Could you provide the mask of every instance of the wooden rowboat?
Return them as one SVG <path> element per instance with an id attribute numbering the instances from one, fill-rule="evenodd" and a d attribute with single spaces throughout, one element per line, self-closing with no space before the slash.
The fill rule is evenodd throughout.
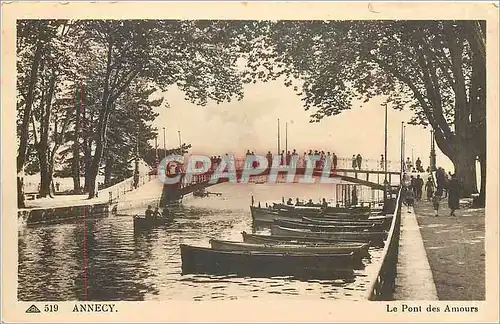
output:
<path id="1" fill-rule="evenodd" d="M 336 239 L 347 239 L 351 238 L 362 239 L 366 242 L 383 242 L 387 236 L 387 232 L 321 232 L 317 231 L 315 232 L 307 230 L 301 229 L 296 229 L 288 228 L 272 224 L 271 227 L 271 235 L 288 236 L 305 237 L 309 238 L 313 237 L 317 238 Z"/>
<path id="2" fill-rule="evenodd" d="M 277 235 L 262 235 L 246 233 L 244 230 L 241 234 L 243 238 L 243 242 L 247 243 L 258 244 L 290 244 L 313 245 L 313 246 L 320 245 L 344 244 L 359 243 L 372 245 L 371 242 L 367 242 L 364 238 L 347 238 L 339 239 L 332 238 L 310 237 L 287 236 Z"/>
<path id="3" fill-rule="evenodd" d="M 363 215 L 349 215 L 351 214 L 336 215 L 310 214 L 304 215 L 301 213 L 294 212 L 293 210 L 288 211 L 284 210 L 276 210 L 269 208 L 263 208 L 254 206 L 250 206 L 251 214 L 252 218 L 254 222 L 263 223 L 273 223 L 275 219 L 284 220 L 300 220 L 304 217 L 313 218 L 318 218 L 327 220 L 348 221 L 355 221 L 361 218 L 365 219 L 369 219 L 371 216 L 371 214 Z"/>
<path id="4" fill-rule="evenodd" d="M 276 252 L 248 251 L 228 251 L 218 250 L 181 244 L 182 274 L 205 274 L 224 275 L 233 274 L 241 276 L 263 277 L 276 276 L 293 276 L 301 278 L 317 278 L 326 279 L 352 277 L 354 268 L 360 266 L 353 253 L 345 254 L 288 253 Z"/>
<path id="5" fill-rule="evenodd" d="M 381 219 L 377 219 L 371 220 L 373 219 L 359 220 L 336 220 L 330 219 L 324 220 L 326 219 L 318 218 L 302 217 L 302 222 L 304 223 L 318 225 L 328 225 L 332 226 L 337 225 L 337 226 L 350 225 L 376 225 L 380 226 L 384 225 L 388 222 L 390 222 L 390 220 L 388 217 L 385 221 Z"/>
<path id="6" fill-rule="evenodd" d="M 369 245 L 365 243 L 345 243 L 319 244 L 315 245 L 307 244 L 294 244 L 290 243 L 286 244 L 271 244 L 267 243 L 263 244 L 256 244 L 240 242 L 212 239 L 210 240 L 211 248 L 213 249 L 229 251 L 253 251 L 276 252 L 293 252 L 316 253 L 345 254 L 353 253 L 361 258 L 369 255 L 368 249 Z"/>
<path id="7" fill-rule="evenodd" d="M 285 210 L 281 209 L 277 211 L 279 216 L 300 218 L 305 217 L 321 217 L 341 219 L 351 220 L 356 219 L 366 219 L 373 215 L 379 215 L 379 213 L 361 212 L 360 213 L 354 212 L 346 212 L 326 213 L 321 211 L 313 212 L 305 212 L 301 210 Z"/>
<path id="8" fill-rule="evenodd" d="M 134 218 L 134 229 L 138 230 L 143 229 L 147 229 L 167 224 L 171 222 L 171 219 L 162 217 L 154 218 L 149 218 L 149 219 L 143 216 L 135 215 Z"/>
<path id="9" fill-rule="evenodd" d="M 344 207 L 328 206 L 325 208 L 322 207 L 322 204 L 313 204 L 312 206 L 302 205 L 290 205 L 282 203 L 273 203 L 273 208 L 276 209 L 291 210 L 309 212 L 316 212 L 321 211 L 326 214 L 347 213 L 363 213 L 372 211 L 369 206 L 359 207 Z"/>
<path id="10" fill-rule="evenodd" d="M 284 227 L 300 229 L 304 229 L 316 232 L 353 232 L 374 231 L 378 231 L 382 230 L 382 226 L 374 224 L 366 224 L 346 225 L 342 224 L 332 225 L 320 225 L 307 223 L 300 221 L 293 221 L 275 220 L 274 224 Z"/>

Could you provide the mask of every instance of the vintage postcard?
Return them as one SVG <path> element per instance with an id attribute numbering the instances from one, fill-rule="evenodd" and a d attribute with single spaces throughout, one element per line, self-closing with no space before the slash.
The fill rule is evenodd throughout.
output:
<path id="1" fill-rule="evenodd" d="M 2 116 L 1 120 L 2 262 L 2 321 L 9 322 L 482 322 L 498 322 L 498 3 L 300 2 L 2 2 Z"/>

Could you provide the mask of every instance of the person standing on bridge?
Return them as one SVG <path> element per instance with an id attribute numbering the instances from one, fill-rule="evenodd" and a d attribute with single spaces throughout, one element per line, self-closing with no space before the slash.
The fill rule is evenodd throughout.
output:
<path id="1" fill-rule="evenodd" d="M 353 170 L 355 170 L 357 166 L 357 162 L 356 155 L 353 155 L 352 158 L 352 166 Z"/>
<path id="2" fill-rule="evenodd" d="M 418 157 L 415 163 L 416 168 L 417 172 L 424 172 L 422 165 L 422 163 L 419 157 Z"/>
<path id="3" fill-rule="evenodd" d="M 271 152 L 269 150 L 266 155 L 266 158 L 268 162 L 268 168 L 270 169 L 272 166 L 272 161 L 273 157 Z"/>
<path id="4" fill-rule="evenodd" d="M 245 165 L 245 169 L 250 168 L 251 164 L 251 155 L 252 155 L 250 151 L 248 149 L 245 155 L 246 156 Z"/>
<path id="5" fill-rule="evenodd" d="M 291 155 L 292 163 L 292 167 L 295 168 L 297 167 L 297 163 L 299 158 L 299 156 L 295 149 L 293 149 L 292 156 Z"/>
<path id="6" fill-rule="evenodd" d="M 336 170 L 337 168 L 338 158 L 336 154 L 334 152 L 332 158 L 333 169 Z"/>
<path id="7" fill-rule="evenodd" d="M 385 169 L 385 163 L 384 154 L 381 154 L 380 163 L 380 169 L 383 170 Z"/>
<path id="8" fill-rule="evenodd" d="M 356 159 L 357 165 L 359 170 L 361 170 L 362 162 L 362 157 L 359 153 L 356 157 Z"/>
<path id="9" fill-rule="evenodd" d="M 412 172 L 412 162 L 411 162 L 409 157 L 407 157 L 406 163 L 406 167 L 408 172 Z"/>

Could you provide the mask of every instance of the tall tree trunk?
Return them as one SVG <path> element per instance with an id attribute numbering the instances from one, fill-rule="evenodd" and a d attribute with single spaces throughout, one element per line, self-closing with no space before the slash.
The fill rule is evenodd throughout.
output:
<path id="1" fill-rule="evenodd" d="M 34 99 L 34 91 L 37 79 L 39 66 L 42 59 L 42 43 L 38 40 L 36 47 L 32 63 L 26 100 L 23 116 L 17 161 L 17 183 L 18 205 L 19 208 L 25 208 L 24 189 L 24 174 L 23 170 L 26 158 L 29 133 L 29 125 L 31 117 Z M 38 35 L 40 40 L 42 35 L 42 28 L 40 28 Z"/>
<path id="2" fill-rule="evenodd" d="M 111 157 L 107 157 L 105 167 L 104 183 L 105 187 L 108 187 L 110 185 L 111 179 L 112 168 L 113 162 L 113 158 Z"/>
<path id="3" fill-rule="evenodd" d="M 96 143 L 96 148 L 90 164 L 89 173 L 89 200 L 98 196 L 97 178 L 101 162 L 101 159 L 104 151 L 105 139 L 105 134 L 106 128 L 104 120 L 100 119 L 98 130 L 98 137 Z"/>
<path id="4" fill-rule="evenodd" d="M 113 43 L 110 41 L 108 45 L 107 56 L 107 61 L 102 98 L 99 112 L 96 142 L 96 148 L 90 165 L 89 176 L 89 199 L 96 197 L 98 193 L 98 189 L 96 181 L 106 141 L 106 136 L 107 122 L 109 117 L 110 103 L 109 83 L 111 72 Z"/>
<path id="5" fill-rule="evenodd" d="M 39 193 L 42 198 L 49 196 L 50 192 L 50 183 L 49 168 L 46 150 L 46 148 L 40 147 L 38 153 L 40 165 L 40 191 Z"/>
<path id="6" fill-rule="evenodd" d="M 466 145 L 463 143 L 457 146 L 456 154 L 452 160 L 453 164 L 454 164 L 455 172 L 460 184 L 460 197 L 470 197 L 471 194 L 477 192 L 476 165 L 476 159 L 475 150 Z"/>
<path id="7" fill-rule="evenodd" d="M 475 207 L 485 207 L 486 185 L 486 171 L 487 173 L 486 166 L 486 153 L 482 154 L 478 157 L 479 159 L 481 176 L 480 181 L 480 189 L 479 196 L 475 204 Z"/>
<path id="8" fill-rule="evenodd" d="M 40 141 L 37 146 L 38 148 L 40 168 L 40 183 L 41 187 L 40 192 L 40 197 L 45 197 L 49 196 L 51 192 L 52 174 L 51 170 L 53 169 L 53 159 L 50 158 L 49 153 L 50 148 L 49 145 L 50 120 L 52 105 L 52 100 L 54 92 L 56 80 L 55 74 L 50 78 L 48 94 L 45 103 L 40 105 L 41 110 L 40 127 Z"/>
<path id="9" fill-rule="evenodd" d="M 89 146 L 87 141 L 85 141 L 84 148 L 84 165 L 85 169 L 84 174 L 84 192 L 88 193 L 89 191 L 90 178 L 90 174 L 91 158 L 92 160 L 91 154 L 91 150 Z"/>
<path id="10" fill-rule="evenodd" d="M 51 155 L 48 160 L 49 160 L 48 171 L 48 176 L 50 185 L 49 188 L 49 195 L 51 198 L 55 198 L 54 197 L 56 190 L 53 177 L 54 163 L 54 154 L 51 154 Z M 54 153 L 56 150 L 57 149 L 54 149 Z"/>
<path id="11" fill-rule="evenodd" d="M 90 171 L 92 159 L 92 154 L 91 156 L 92 151 L 93 141 L 93 133 L 90 128 L 94 123 L 94 110 L 91 110 L 90 114 L 86 128 L 84 132 L 85 136 L 84 141 L 84 172 L 85 183 L 84 184 L 84 192 L 87 193 L 89 192 L 90 180 Z M 86 115 L 86 111 L 83 105 L 82 111 L 84 118 Z"/>
<path id="12" fill-rule="evenodd" d="M 80 194 L 80 186 L 81 188 L 80 179 L 80 149 L 79 145 L 80 131 L 81 127 L 80 126 L 81 120 L 80 115 L 82 110 L 81 107 L 83 100 L 83 85 L 80 91 L 80 98 L 79 102 L 75 106 L 75 122 L 74 139 L 73 148 L 72 173 L 74 188 L 74 194 Z"/>

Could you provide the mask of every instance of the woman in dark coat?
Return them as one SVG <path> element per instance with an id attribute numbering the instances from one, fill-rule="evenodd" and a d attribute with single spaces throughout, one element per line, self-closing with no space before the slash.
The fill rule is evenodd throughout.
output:
<path id="1" fill-rule="evenodd" d="M 455 210 L 459 209 L 459 184 L 455 174 L 453 174 L 451 179 L 448 182 L 448 205 L 451 211 L 449 216 L 456 216 L 455 214 Z"/>

